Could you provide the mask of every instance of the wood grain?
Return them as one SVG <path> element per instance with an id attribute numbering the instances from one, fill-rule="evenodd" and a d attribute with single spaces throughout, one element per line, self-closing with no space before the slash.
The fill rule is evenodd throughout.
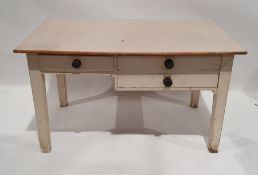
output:
<path id="1" fill-rule="evenodd" d="M 94 21 L 78 20 L 48 19 L 41 25 L 17 47 L 13 50 L 16 53 L 57 54 L 62 55 L 146 55 L 203 55 L 226 54 L 247 54 L 246 50 L 242 48 L 235 42 L 222 30 L 210 21 L 193 21 L 185 20 L 181 21 L 163 20 L 96 20 Z"/>

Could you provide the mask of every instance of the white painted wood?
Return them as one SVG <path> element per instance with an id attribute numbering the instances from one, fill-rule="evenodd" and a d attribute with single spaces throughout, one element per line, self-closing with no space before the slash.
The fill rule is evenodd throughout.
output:
<path id="1" fill-rule="evenodd" d="M 49 73 L 85 73 L 89 72 L 92 73 L 96 72 L 98 73 L 113 72 L 114 67 L 114 62 L 113 57 L 109 56 L 71 56 L 51 55 L 39 55 L 40 69 L 42 72 Z M 81 67 L 77 69 L 76 69 L 72 67 L 72 63 L 74 59 L 79 59 L 81 62 Z"/>
<path id="2" fill-rule="evenodd" d="M 212 113 L 211 117 L 210 130 L 209 143 L 208 147 L 210 152 L 218 152 L 219 142 L 220 144 L 221 133 L 223 125 L 224 114 L 226 105 L 228 92 L 231 76 L 232 67 L 233 63 L 234 56 L 232 55 L 230 56 L 223 56 L 222 60 L 221 69 L 219 77 L 218 88 L 216 93 L 214 93 L 213 100 Z"/>
<path id="3" fill-rule="evenodd" d="M 142 56 L 119 56 L 118 59 L 118 73 L 134 73 L 138 74 L 145 73 L 153 73 L 151 74 L 158 73 L 219 73 L 220 69 L 221 61 L 221 56 L 171 56 L 166 56 L 168 57 L 162 56 L 150 56 L 146 57 Z M 164 64 L 165 60 L 169 58 L 172 59 L 174 63 L 174 67 L 171 69 L 167 69 Z"/>
<path id="4" fill-rule="evenodd" d="M 217 87 L 218 79 L 218 75 L 216 74 L 179 74 L 169 75 L 155 74 L 151 75 L 147 74 L 138 75 L 130 74 L 122 74 L 116 76 L 117 82 L 117 88 L 159 88 L 170 89 L 166 87 L 165 87 L 163 83 L 164 76 L 165 77 L 171 77 L 171 78 L 173 82 L 172 86 L 170 88 L 176 88 L 203 87 L 209 87 L 213 88 Z"/>
<path id="5" fill-rule="evenodd" d="M 65 71 L 72 72 L 77 72 L 86 69 L 85 62 L 85 57 L 81 57 L 73 56 L 75 57 L 70 56 L 46 55 L 39 55 L 40 69 L 40 70 L 45 71 L 54 71 L 52 72 L 58 71 L 62 71 L 67 72 Z M 81 67 L 78 69 L 73 68 L 72 65 L 73 60 L 76 60 L 74 59 L 79 59 L 81 62 Z"/>
<path id="6" fill-rule="evenodd" d="M 115 89 L 121 91 L 192 90 L 190 106 L 197 107 L 199 98 L 200 90 L 212 90 L 214 94 L 209 143 L 208 147 L 211 152 L 217 152 L 220 140 L 226 102 L 234 54 L 246 54 L 247 52 L 236 43 L 211 21 L 173 21 L 165 20 L 161 21 L 145 20 L 126 20 L 94 21 L 74 20 L 48 19 L 34 32 L 17 47 L 13 52 L 20 53 L 27 53 L 28 63 L 36 116 L 40 146 L 42 152 L 50 152 L 51 145 L 47 101 L 44 75 L 41 73 L 106 73 L 113 74 L 115 78 Z M 67 92 L 65 79 L 65 75 L 57 75 L 60 102 L 61 106 L 67 106 Z M 164 68 L 164 60 L 172 56 L 175 62 L 175 66 L 171 71 Z M 172 78 L 173 84 L 169 89 L 163 85 L 163 79 L 167 76 Z M 74 59 L 80 59 L 82 63 L 81 67 L 76 69 L 71 66 Z"/>
<path id="7" fill-rule="evenodd" d="M 191 93 L 190 106 L 193 108 L 197 108 L 198 106 L 199 98 L 200 94 L 200 90 L 192 90 Z"/>
<path id="8" fill-rule="evenodd" d="M 215 92 L 217 88 L 207 87 L 198 87 L 194 88 L 194 87 L 176 88 L 155 88 L 157 87 L 153 88 L 139 88 L 131 87 L 121 88 L 116 86 L 115 89 L 117 91 L 179 91 L 181 90 L 185 91 L 190 90 L 188 91 L 197 90 L 207 90 L 214 91 L 215 89 Z"/>
<path id="9" fill-rule="evenodd" d="M 64 74 L 56 74 L 57 80 L 57 86 L 59 95 L 60 107 L 66 107 L 68 106 L 67 91 L 66 79 L 66 75 Z"/>
<path id="10" fill-rule="evenodd" d="M 221 29 L 215 25 L 212 21 L 182 20 L 91 20 L 74 20 L 52 19 L 48 19 L 21 43 L 13 52 L 20 53 L 55 54 L 78 55 L 150 55 L 190 55 L 235 54 L 247 54 L 246 50 L 242 48 L 235 42 Z"/>
<path id="11" fill-rule="evenodd" d="M 36 65 L 38 65 L 37 61 L 37 56 L 35 55 L 28 55 L 28 60 L 29 66 L 33 69 L 29 69 L 29 73 L 30 77 L 32 91 L 34 104 L 36 120 L 37 121 L 38 135 L 41 150 L 43 153 L 47 153 L 51 151 L 51 142 L 50 133 L 49 122 L 48 111 L 47 100 L 45 84 L 44 75 L 38 70 L 36 70 Z M 34 68 L 31 67 L 35 66 L 34 67 Z"/>
<path id="12" fill-rule="evenodd" d="M 100 57 L 88 56 L 85 61 L 86 69 L 88 72 L 92 72 L 96 71 L 98 72 L 113 71 L 114 67 L 113 69 L 114 63 L 114 57 L 102 57 L 104 56 Z"/>

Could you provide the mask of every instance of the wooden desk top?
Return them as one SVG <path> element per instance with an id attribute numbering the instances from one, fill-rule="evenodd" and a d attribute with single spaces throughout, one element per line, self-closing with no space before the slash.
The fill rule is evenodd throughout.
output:
<path id="1" fill-rule="evenodd" d="M 109 20 L 105 21 L 101 20 L 92 21 L 78 20 L 48 19 L 42 24 L 16 48 L 14 50 L 15 53 L 23 53 L 79 55 L 200 55 L 223 54 L 247 54 L 246 50 L 242 48 L 225 33 L 211 21 L 190 21 L 152 20 Z"/>

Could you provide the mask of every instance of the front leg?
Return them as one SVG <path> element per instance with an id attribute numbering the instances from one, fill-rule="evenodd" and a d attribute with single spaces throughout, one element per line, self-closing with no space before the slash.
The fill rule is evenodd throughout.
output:
<path id="1" fill-rule="evenodd" d="M 218 86 L 217 92 L 214 92 L 213 101 L 212 112 L 210 126 L 210 132 L 208 148 L 211 153 L 217 153 L 220 141 L 222 128 L 223 124 L 224 115 L 226 104 L 229 86 L 233 61 L 233 56 L 223 56 L 222 59 L 221 69 L 219 77 Z"/>
<path id="2" fill-rule="evenodd" d="M 37 57 L 34 55 L 28 55 L 27 58 L 28 58 L 29 72 L 32 91 L 34 104 L 36 120 L 37 121 L 38 135 L 41 151 L 41 152 L 46 153 L 50 152 L 51 150 L 51 141 L 49 123 L 47 100 L 45 82 L 45 78 L 44 76 L 38 68 L 38 64 Z"/>

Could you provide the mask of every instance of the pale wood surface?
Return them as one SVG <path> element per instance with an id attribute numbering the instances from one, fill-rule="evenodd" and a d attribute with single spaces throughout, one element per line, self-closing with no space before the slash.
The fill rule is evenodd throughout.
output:
<path id="1" fill-rule="evenodd" d="M 221 71 L 219 77 L 218 88 L 216 93 L 214 93 L 213 100 L 212 112 L 210 126 L 210 130 L 209 143 L 208 147 L 210 152 L 218 152 L 218 148 L 221 136 L 221 131 L 222 131 L 224 115 L 227 99 L 228 92 L 231 76 L 231 74 L 234 56 L 224 56 L 222 59 Z"/>
<path id="2" fill-rule="evenodd" d="M 242 48 L 218 27 L 212 21 L 196 21 L 148 20 L 111 20 L 103 21 L 97 20 L 93 21 L 77 20 L 48 19 L 29 36 L 13 51 L 17 53 L 61 54 L 88 55 L 195 55 L 226 54 L 247 54 L 246 50 Z"/>
<path id="3" fill-rule="evenodd" d="M 195 90 L 191 91 L 191 93 L 190 106 L 193 108 L 197 108 L 198 106 L 199 98 L 200 94 L 200 90 Z"/>
<path id="4" fill-rule="evenodd" d="M 45 82 L 45 78 L 43 74 L 38 70 L 36 70 L 36 66 L 34 70 L 30 69 L 29 72 L 33 97 L 34 105 L 38 131 L 38 136 L 41 150 L 43 153 L 47 153 L 51 151 L 51 142 L 50 133 L 49 122 L 48 109 L 46 91 Z M 35 56 L 34 58 L 33 55 L 28 57 L 29 66 L 30 65 L 37 65 L 37 61 Z"/>
<path id="5" fill-rule="evenodd" d="M 68 106 L 67 91 L 66 78 L 65 74 L 56 74 L 57 80 L 57 85 L 59 96 L 60 107 L 66 107 Z"/>

